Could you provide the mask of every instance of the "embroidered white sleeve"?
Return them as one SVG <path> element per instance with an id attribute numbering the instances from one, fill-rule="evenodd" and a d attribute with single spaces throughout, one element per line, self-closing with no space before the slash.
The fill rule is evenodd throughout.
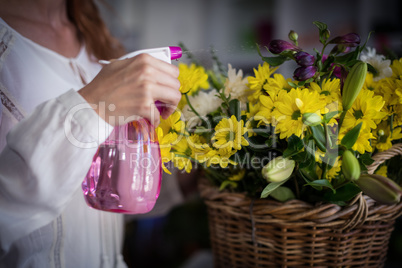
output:
<path id="1" fill-rule="evenodd" d="M 54 220 L 62 211 L 80 185 L 87 172 L 98 144 L 106 139 L 112 130 L 111 126 L 104 122 L 76 91 L 71 90 L 55 99 L 46 102 L 41 105 L 28 117 L 24 119 L 8 133 L 6 146 L 0 155 L 0 252 L 9 248 L 13 241 Z"/>

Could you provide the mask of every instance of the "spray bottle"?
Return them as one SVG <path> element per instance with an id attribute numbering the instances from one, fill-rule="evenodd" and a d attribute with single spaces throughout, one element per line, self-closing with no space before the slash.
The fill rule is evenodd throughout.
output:
<path id="1" fill-rule="evenodd" d="M 146 119 L 140 119 L 121 126 L 116 126 L 109 137 L 99 147 L 97 152 L 94 157 L 90 168 L 82 184 L 83 193 L 86 201 L 89 206 L 96 209 L 113 212 L 129 214 L 139 214 L 146 213 L 152 210 L 159 195 L 161 185 L 162 173 L 160 151 L 156 133 L 155 130 Z M 118 59 L 120 60 L 130 58 L 143 53 L 147 53 L 154 57 L 169 63 L 173 60 L 181 57 L 182 51 L 180 47 L 165 47 L 161 48 L 147 49 L 132 52 Z M 108 61 L 99 61 L 103 64 L 108 64 Z"/>

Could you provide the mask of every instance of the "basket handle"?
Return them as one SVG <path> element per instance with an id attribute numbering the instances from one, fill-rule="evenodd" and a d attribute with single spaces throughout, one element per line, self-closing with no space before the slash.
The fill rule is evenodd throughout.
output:
<path id="1" fill-rule="evenodd" d="M 377 167 L 387 160 L 392 158 L 393 157 L 398 155 L 402 155 L 402 143 L 397 143 L 399 144 L 394 144 L 391 148 L 385 151 L 375 154 L 372 158 L 374 161 L 372 164 L 367 167 L 368 171 L 369 174 L 373 174 Z"/>

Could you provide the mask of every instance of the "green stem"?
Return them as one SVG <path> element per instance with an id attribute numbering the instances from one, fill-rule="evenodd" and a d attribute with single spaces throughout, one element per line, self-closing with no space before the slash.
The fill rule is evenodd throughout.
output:
<path id="1" fill-rule="evenodd" d="M 189 105 L 190 108 L 194 113 L 195 114 L 202 120 L 200 121 L 204 121 L 204 120 L 198 113 L 194 108 L 191 103 L 190 101 L 187 93 L 184 94 L 188 105 Z"/>
<path id="2" fill-rule="evenodd" d="M 327 44 L 323 45 L 323 47 L 321 53 L 321 57 L 323 57 L 325 49 L 328 44 Z"/>
<path id="3" fill-rule="evenodd" d="M 293 176 L 294 178 L 295 187 L 296 191 L 296 196 L 298 200 L 300 197 L 300 193 L 299 186 L 297 180 L 297 176 Z"/>
<path id="4" fill-rule="evenodd" d="M 182 157 L 190 160 L 194 162 L 198 162 L 198 161 L 190 156 L 184 154 L 178 153 L 175 152 L 177 151 L 173 151 L 174 155 L 178 157 Z"/>
<path id="5" fill-rule="evenodd" d="M 340 114 L 340 118 L 338 124 L 338 134 L 340 130 L 343 123 L 344 119 L 346 115 L 346 112 L 348 111 L 342 111 L 341 116 Z"/>
<path id="6" fill-rule="evenodd" d="M 322 174 L 321 178 L 322 180 L 326 179 L 327 171 L 327 165 L 323 160 L 322 167 Z"/>
<path id="7" fill-rule="evenodd" d="M 324 122 L 323 125 L 324 123 L 324 131 L 326 142 L 325 147 L 326 145 L 327 150 L 331 149 L 332 147 L 332 142 L 330 138 L 328 129 L 328 125 Z"/>

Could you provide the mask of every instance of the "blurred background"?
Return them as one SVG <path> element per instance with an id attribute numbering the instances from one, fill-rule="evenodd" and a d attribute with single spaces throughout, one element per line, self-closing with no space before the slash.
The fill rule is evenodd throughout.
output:
<path id="1" fill-rule="evenodd" d="M 248 75 L 262 62 L 256 50 L 256 43 L 261 47 L 267 45 L 271 39 L 286 39 L 290 30 L 296 31 L 299 36 L 299 45 L 306 51 L 312 53 L 314 48 L 322 48 L 318 42 L 318 29 L 311 23 L 318 20 L 327 24 L 332 37 L 353 32 L 360 34 L 363 44 L 372 30 L 367 46 L 374 47 L 381 54 L 386 54 L 393 50 L 398 56 L 402 56 L 402 0 L 340 0 L 334 1 L 314 0 L 148 0 L 99 0 L 99 6 L 106 22 L 113 35 L 121 41 L 128 51 L 156 47 L 177 45 L 181 42 L 199 60 L 205 64 L 211 62 L 211 48 L 225 66 L 230 62 L 235 69 L 242 69 Z M 124 249 L 125 260 L 132 267 L 212 267 L 209 246 L 208 229 L 205 207 L 194 189 L 189 187 L 185 201 L 163 216 L 152 216 L 128 221 Z M 391 241 L 386 268 L 402 267 L 402 228 L 401 219 L 398 219 Z M 294 66 L 286 65 L 280 70 L 286 77 L 291 77 Z M 176 179 L 170 176 L 166 179 Z"/>

